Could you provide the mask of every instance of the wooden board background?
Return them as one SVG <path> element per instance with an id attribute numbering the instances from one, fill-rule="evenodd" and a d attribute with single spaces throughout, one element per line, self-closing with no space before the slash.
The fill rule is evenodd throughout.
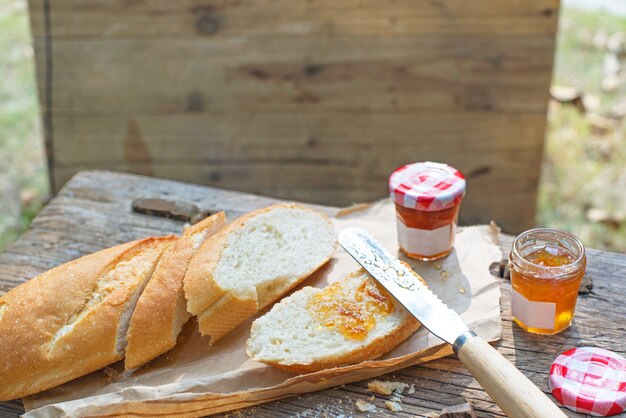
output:
<path id="1" fill-rule="evenodd" d="M 418 160 L 445 161 L 457 167 L 469 177 L 469 192 L 460 217 L 463 223 L 485 222 L 495 218 L 508 232 L 515 232 L 533 225 L 558 13 L 558 0 L 485 0 L 478 3 L 461 0 L 239 0 L 224 2 L 213 0 L 29 0 L 39 88 L 51 179 L 55 191 L 81 168 L 107 168 L 182 180 L 281 197 L 340 206 L 385 196 L 387 175 L 399 165 Z"/>

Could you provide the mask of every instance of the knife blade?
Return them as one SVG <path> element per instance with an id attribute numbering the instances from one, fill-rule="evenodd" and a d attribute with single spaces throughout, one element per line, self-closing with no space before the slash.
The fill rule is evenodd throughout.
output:
<path id="1" fill-rule="evenodd" d="M 407 267 L 394 257 L 389 254 L 379 243 L 364 230 L 357 228 L 348 228 L 341 232 L 338 239 L 341 246 L 362 266 L 376 279 L 413 315 L 433 334 L 455 347 L 463 342 L 459 338 L 468 338 L 474 335 L 456 312 L 450 308 L 420 281 L 414 279 L 414 275 Z"/>
<path id="2" fill-rule="evenodd" d="M 357 228 L 349 228 L 340 232 L 338 240 L 341 246 L 384 287 L 433 334 L 452 345 L 459 359 L 472 375 L 505 413 L 512 418 L 538 418 L 553 417 L 566 418 L 565 414 L 535 385 L 496 350 L 470 330 L 458 314 L 447 306 L 421 282 L 416 280 L 411 270 L 390 254 L 364 230 Z"/>

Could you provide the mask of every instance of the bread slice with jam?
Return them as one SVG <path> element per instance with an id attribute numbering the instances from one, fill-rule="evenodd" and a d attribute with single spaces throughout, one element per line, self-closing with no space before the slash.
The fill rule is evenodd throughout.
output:
<path id="1" fill-rule="evenodd" d="M 252 324 L 251 335 L 247 343 L 247 353 L 254 360 L 296 373 L 307 373 L 329 368 L 343 366 L 377 358 L 391 350 L 410 336 L 420 327 L 420 323 L 362 268 L 323 289 L 306 287 L 285 298 Z M 424 281 L 415 273 L 415 280 Z"/>

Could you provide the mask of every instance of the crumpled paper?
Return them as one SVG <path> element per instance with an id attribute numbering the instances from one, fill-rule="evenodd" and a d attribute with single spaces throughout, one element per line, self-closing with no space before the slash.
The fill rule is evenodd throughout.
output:
<path id="1" fill-rule="evenodd" d="M 252 319 L 211 347 L 206 339 L 198 335 L 196 322 L 192 320 L 184 328 L 176 348 L 138 369 L 125 372 L 121 362 L 42 393 L 24 399 L 27 417 L 49 417 L 139 413 L 149 415 L 175 414 L 181 416 L 197 416 L 226 411 L 277 399 L 299 393 L 308 392 L 369 378 L 412 365 L 452 354 L 451 348 L 422 327 L 406 341 L 379 359 L 358 364 L 304 375 L 297 375 L 255 362 L 246 356 L 245 347 Z M 497 227 L 490 225 L 458 228 L 454 251 L 443 260 L 423 262 L 408 259 L 398 252 L 394 206 L 388 199 L 374 204 L 340 212 L 334 220 L 337 232 L 348 227 L 363 227 L 386 248 L 408 263 L 423 277 L 435 294 L 462 316 L 469 328 L 488 341 L 499 340 L 501 327 L 499 282 L 489 273 L 489 265 L 501 259 Z M 300 286 L 322 287 L 346 275 L 360 266 L 338 246 L 335 257 Z"/>

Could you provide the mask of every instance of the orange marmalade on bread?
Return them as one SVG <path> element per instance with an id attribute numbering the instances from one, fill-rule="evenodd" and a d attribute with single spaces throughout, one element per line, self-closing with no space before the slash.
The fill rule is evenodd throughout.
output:
<path id="1" fill-rule="evenodd" d="M 345 286 L 345 282 L 335 282 L 315 295 L 308 303 L 307 307 L 321 325 L 338 332 L 347 338 L 357 340 L 364 340 L 370 331 L 376 324 L 376 316 L 385 316 L 393 312 L 394 303 L 389 293 L 371 278 L 363 280 L 358 286 Z"/>

